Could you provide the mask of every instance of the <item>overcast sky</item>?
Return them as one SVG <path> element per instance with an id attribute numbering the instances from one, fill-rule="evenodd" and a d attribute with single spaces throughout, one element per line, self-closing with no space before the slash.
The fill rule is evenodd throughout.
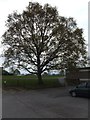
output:
<path id="1" fill-rule="evenodd" d="M 27 7 L 29 2 L 38 2 L 43 5 L 46 3 L 48 3 L 53 6 L 56 6 L 58 10 L 60 16 L 71 17 L 73 17 L 76 21 L 79 27 L 82 28 L 83 28 L 84 32 L 84 36 L 87 42 L 88 40 L 88 4 L 89 0 L 0 0 L 0 36 L 1 37 L 4 32 L 6 28 L 5 27 L 5 22 L 7 19 L 8 14 L 12 13 L 12 12 L 17 10 L 17 11 L 21 13 L 23 9 L 24 10 Z M 0 51 L 2 51 L 1 46 L 0 44 Z M 2 39 L 0 38 L 0 42 Z M 0 64 L 1 66 L 1 62 Z"/>

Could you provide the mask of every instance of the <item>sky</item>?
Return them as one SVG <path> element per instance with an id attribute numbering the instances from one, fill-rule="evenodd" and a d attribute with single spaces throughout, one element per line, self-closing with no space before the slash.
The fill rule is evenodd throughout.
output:
<path id="1" fill-rule="evenodd" d="M 88 42 L 88 4 L 89 0 L 0 0 L 0 43 L 2 39 L 1 37 L 3 33 L 4 33 L 6 29 L 5 24 L 5 22 L 7 19 L 8 14 L 10 14 L 17 10 L 20 13 L 27 7 L 29 2 L 38 2 L 42 5 L 46 4 L 47 3 L 48 3 L 53 6 L 56 6 L 60 16 L 71 17 L 73 17 L 76 21 L 79 28 L 83 28 L 84 32 L 84 36 L 86 40 L 87 44 Z M 0 54 L 1 54 L 3 50 L 2 48 L 3 48 L 1 44 L 0 45 Z M 1 57 L 0 58 L 0 67 L 3 61 Z"/>

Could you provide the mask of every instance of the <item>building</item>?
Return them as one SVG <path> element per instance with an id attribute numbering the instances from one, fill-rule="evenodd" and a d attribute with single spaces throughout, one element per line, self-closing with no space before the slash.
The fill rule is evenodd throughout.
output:
<path id="1" fill-rule="evenodd" d="M 86 67 L 82 68 L 78 68 L 74 70 L 70 71 L 67 70 L 66 73 L 66 81 L 70 83 L 77 83 L 77 84 L 81 82 L 84 82 L 90 80 L 90 67 Z"/>
<path id="2" fill-rule="evenodd" d="M 84 68 L 79 68 L 79 77 L 80 81 L 86 81 L 90 80 L 90 67 L 86 67 Z"/>

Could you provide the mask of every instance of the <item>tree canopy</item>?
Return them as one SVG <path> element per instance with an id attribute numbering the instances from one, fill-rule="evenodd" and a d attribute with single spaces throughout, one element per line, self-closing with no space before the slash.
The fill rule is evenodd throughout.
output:
<path id="1" fill-rule="evenodd" d="M 77 25 L 76 21 L 72 18 L 67 18 L 59 15 L 59 14 L 56 7 L 53 7 L 48 4 L 46 4 L 43 6 L 36 2 L 36 3 L 29 2 L 29 4 L 27 8 L 21 14 L 17 12 L 15 12 L 11 14 L 10 13 L 6 22 L 7 29 L 3 36 L 3 41 L 2 43 L 7 46 L 7 50 L 5 50 L 4 55 L 5 57 L 4 66 L 8 67 L 9 66 L 15 66 L 18 68 L 22 68 L 26 70 L 30 73 L 35 73 L 38 77 L 39 83 L 42 83 L 42 76 L 41 76 L 44 71 L 52 69 L 63 69 L 73 67 L 75 67 L 81 64 L 85 66 L 86 51 L 85 40 L 83 36 L 83 30 L 77 26 Z"/>

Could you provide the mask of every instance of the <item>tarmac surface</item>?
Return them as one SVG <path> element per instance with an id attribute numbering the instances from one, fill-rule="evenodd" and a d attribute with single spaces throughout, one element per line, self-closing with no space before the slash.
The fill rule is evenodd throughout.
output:
<path id="1" fill-rule="evenodd" d="M 62 88 L 50 88 L 46 89 L 30 90 L 3 90 L 2 99 L 2 117 L 5 118 L 88 118 L 89 103 L 89 99 L 85 98 L 76 97 L 72 97 L 70 96 L 68 91 L 69 89 L 68 87 L 64 88 L 64 87 Z"/>

